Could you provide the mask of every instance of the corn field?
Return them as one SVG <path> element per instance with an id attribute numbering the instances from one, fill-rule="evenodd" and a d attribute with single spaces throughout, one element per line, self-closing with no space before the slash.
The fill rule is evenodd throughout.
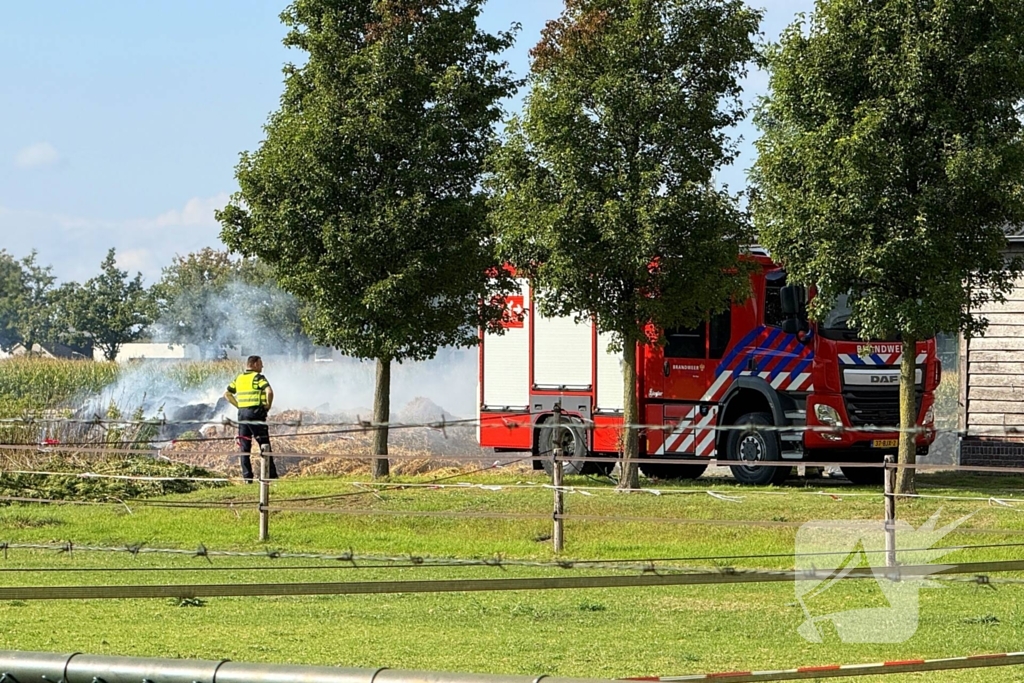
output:
<path id="1" fill-rule="evenodd" d="M 12 358 L 0 361 L 0 418 L 19 417 L 28 413 L 66 408 L 71 401 L 80 396 L 94 394 L 116 381 L 120 371 L 119 366 L 113 363 L 32 358 Z"/>

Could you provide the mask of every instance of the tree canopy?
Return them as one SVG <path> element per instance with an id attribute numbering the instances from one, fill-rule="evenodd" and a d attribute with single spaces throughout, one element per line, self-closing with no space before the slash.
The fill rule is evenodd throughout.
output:
<path id="1" fill-rule="evenodd" d="M 102 263 L 100 274 L 88 280 L 81 286 L 71 282 L 61 286 L 56 295 L 58 318 L 63 337 L 72 345 L 100 348 L 107 361 L 115 361 L 122 344 L 138 341 L 146 335 L 156 312 L 156 306 L 150 293 L 144 285 L 141 273 L 129 280 L 127 272 L 117 268 L 115 249 L 111 248 Z"/>
<path id="2" fill-rule="evenodd" d="M 197 252 L 176 256 L 154 288 L 159 310 L 157 327 L 158 333 L 172 343 L 198 345 L 207 357 L 216 357 L 226 346 L 242 347 L 255 353 L 289 353 L 302 357 L 307 356 L 311 348 L 302 323 L 303 307 L 295 298 L 277 287 L 271 267 L 256 259 L 235 257 L 225 250 L 206 248 Z"/>
<path id="3" fill-rule="evenodd" d="M 40 265 L 37 260 L 37 252 L 33 250 L 28 256 L 18 260 L 4 250 L 0 250 L 0 349 L 7 351 L 19 344 L 23 345 L 28 353 L 32 353 L 35 345 L 53 341 L 55 333 L 53 303 L 56 278 L 52 275 L 52 267 Z"/>
<path id="4" fill-rule="evenodd" d="M 851 292 L 852 326 L 875 338 L 904 332 L 920 340 L 940 332 L 981 332 L 986 322 L 969 311 L 1007 291 L 1016 276 L 1016 269 L 1004 267 L 1005 228 L 1024 223 L 1024 139 L 1019 107 L 1024 99 L 1024 5 L 1012 0 L 889 0 L 871 3 L 830 0 L 820 3 L 810 21 L 791 25 L 770 55 L 771 91 L 756 119 L 763 132 L 754 177 L 757 186 L 756 221 L 763 244 L 786 263 L 791 278 L 818 286 L 821 295 L 813 310 L 828 310 L 837 295 Z"/>

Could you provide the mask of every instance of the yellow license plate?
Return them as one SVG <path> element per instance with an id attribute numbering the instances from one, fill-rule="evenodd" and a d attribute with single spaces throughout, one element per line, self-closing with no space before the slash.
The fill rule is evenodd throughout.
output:
<path id="1" fill-rule="evenodd" d="M 877 440 L 872 440 L 872 448 L 894 448 L 898 447 L 898 439 L 881 439 Z"/>

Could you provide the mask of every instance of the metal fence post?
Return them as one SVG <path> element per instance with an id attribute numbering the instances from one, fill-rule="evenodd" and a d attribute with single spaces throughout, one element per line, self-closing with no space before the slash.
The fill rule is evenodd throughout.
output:
<path id="1" fill-rule="evenodd" d="M 885 518 L 884 522 L 886 567 L 893 568 L 897 566 L 896 543 L 896 502 L 895 487 L 897 470 L 893 455 L 886 455 L 884 459 L 884 496 Z"/>
<path id="2" fill-rule="evenodd" d="M 554 492 L 553 531 L 553 545 L 556 553 L 562 552 L 564 547 L 564 507 L 562 447 L 561 442 L 561 405 L 556 403 L 552 424 L 553 428 L 552 439 L 552 480 Z"/>
<path id="3" fill-rule="evenodd" d="M 261 461 L 260 470 L 259 495 L 259 541 L 267 541 L 269 537 L 269 461 L 269 455 L 261 450 L 260 457 Z"/>

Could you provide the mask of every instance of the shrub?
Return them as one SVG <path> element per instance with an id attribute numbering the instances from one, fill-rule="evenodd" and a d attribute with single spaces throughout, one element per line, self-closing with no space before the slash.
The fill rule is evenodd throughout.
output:
<path id="1" fill-rule="evenodd" d="M 124 476 L 209 478 L 217 476 L 205 469 L 185 464 L 158 461 L 145 456 L 121 456 L 84 460 L 69 454 L 53 454 L 35 461 L 33 470 L 60 473 L 67 472 L 68 476 L 0 472 L 0 495 L 62 500 L 103 501 L 115 500 L 120 501 L 189 492 L 201 489 L 225 486 L 225 482 L 190 481 L 177 479 L 154 481 L 144 481 L 82 476 L 87 473 Z"/>

